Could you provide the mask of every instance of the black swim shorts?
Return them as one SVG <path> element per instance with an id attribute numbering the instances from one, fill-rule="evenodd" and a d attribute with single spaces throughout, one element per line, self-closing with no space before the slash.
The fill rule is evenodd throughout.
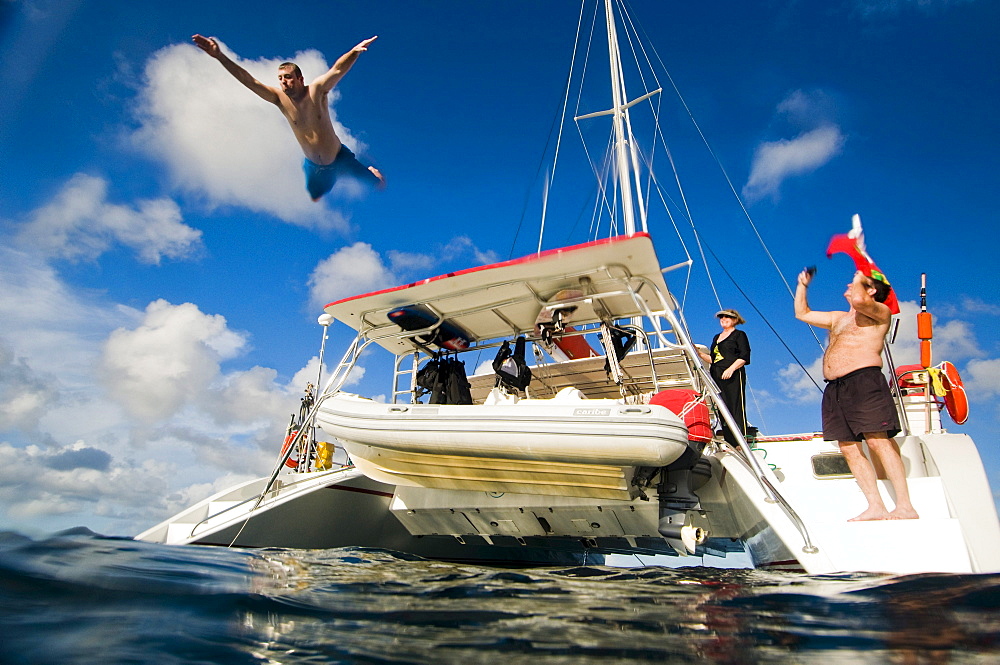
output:
<path id="1" fill-rule="evenodd" d="M 838 441 L 862 441 L 864 434 L 885 431 L 889 439 L 900 432 L 898 414 L 886 379 L 880 367 L 865 367 L 849 373 L 840 378 L 829 381 L 823 395 L 822 408 L 823 434 L 825 440 Z"/>

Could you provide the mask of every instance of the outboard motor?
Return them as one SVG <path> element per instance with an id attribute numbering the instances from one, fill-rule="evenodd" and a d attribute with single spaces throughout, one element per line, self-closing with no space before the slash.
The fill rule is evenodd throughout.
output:
<path id="1" fill-rule="evenodd" d="M 660 480 L 657 486 L 659 505 L 658 531 L 679 555 L 695 554 L 697 545 L 704 543 L 708 536 L 708 531 L 688 523 L 688 512 L 700 510 L 700 500 L 694 492 L 703 486 L 711 477 L 712 469 L 709 461 L 690 447 L 681 457 L 673 463 L 661 469 Z"/>
<path id="2" fill-rule="evenodd" d="M 699 497 L 695 493 L 711 478 L 712 470 L 710 462 L 700 454 L 712 436 L 708 407 L 694 390 L 675 389 L 662 391 L 652 397 L 649 403 L 664 406 L 682 418 L 688 429 L 688 447 L 678 459 L 664 467 L 639 469 L 633 481 L 649 483 L 658 471 L 660 478 L 657 487 L 659 506 L 659 518 L 658 531 L 679 554 L 693 554 L 697 545 L 703 543 L 708 534 L 702 529 L 687 524 L 687 512 L 701 509 Z"/>

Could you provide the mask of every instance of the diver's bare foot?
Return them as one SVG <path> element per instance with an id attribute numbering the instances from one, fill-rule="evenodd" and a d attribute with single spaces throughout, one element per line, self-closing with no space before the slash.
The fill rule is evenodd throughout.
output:
<path id="1" fill-rule="evenodd" d="M 868 521 L 886 520 L 891 518 L 890 514 L 884 509 L 879 510 L 879 509 L 870 508 L 861 514 L 849 520 L 849 522 Z"/>
<path id="2" fill-rule="evenodd" d="M 377 188 L 381 190 L 385 188 L 386 184 L 385 178 L 383 176 L 380 171 L 373 166 L 369 166 L 368 168 L 379 181 Z"/>

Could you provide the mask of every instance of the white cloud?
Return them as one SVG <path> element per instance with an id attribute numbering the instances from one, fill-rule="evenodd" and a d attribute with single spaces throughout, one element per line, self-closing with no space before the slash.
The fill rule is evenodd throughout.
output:
<path id="1" fill-rule="evenodd" d="M 145 85 L 140 92 L 139 127 L 132 138 L 140 148 L 165 163 L 178 187 L 204 198 L 209 205 L 235 205 L 272 215 L 282 220 L 309 228 L 344 229 L 348 226 L 343 216 L 322 203 L 313 203 L 305 191 L 301 151 L 281 112 L 236 81 L 220 64 L 193 45 L 179 44 L 160 49 L 147 63 Z M 277 66 L 287 58 L 243 60 L 223 47 L 232 58 L 263 83 L 276 81 Z M 329 66 L 318 51 L 310 50 L 294 55 L 307 80 L 327 70 Z M 356 152 L 364 148 L 338 120 L 331 108 L 331 117 L 339 137 Z M 359 191 L 355 184 L 346 181 L 335 188 L 334 194 L 353 196 Z M 334 90 L 331 103 L 338 97 Z"/>
<path id="2" fill-rule="evenodd" d="M 0 245 L 0 400 L 0 526 L 32 534 L 83 524 L 102 533 L 132 535 L 201 498 L 232 483 L 267 473 L 277 455 L 289 414 L 297 410 L 301 372 L 287 386 L 277 383 L 275 370 L 260 367 L 225 373 L 220 364 L 247 349 L 247 335 L 229 329 L 223 317 L 203 312 L 193 304 L 174 305 L 158 300 L 141 312 L 109 301 L 98 294 L 68 287 L 43 259 Z M 107 387 L 97 378 L 99 367 Z"/>
<path id="3" fill-rule="evenodd" d="M 1000 315 L 1000 306 L 986 302 L 978 298 L 966 296 L 961 299 L 961 306 L 964 311 L 976 314 L 983 314 L 993 316 Z"/>
<path id="4" fill-rule="evenodd" d="M 25 531 L 32 531 L 31 525 L 42 523 L 57 528 L 79 525 L 75 520 L 77 515 L 100 513 L 113 518 L 136 518 L 146 511 L 151 503 L 157 503 L 167 488 L 165 466 L 155 462 L 104 464 L 59 464 L 54 461 L 73 457 L 102 459 L 101 452 L 78 441 L 71 444 L 53 449 L 44 449 L 38 446 L 16 447 L 6 442 L 0 442 L 0 502 L 4 507 L 5 521 L 26 525 Z M 25 483 L 25 478 L 31 478 L 33 482 Z"/>
<path id="5" fill-rule="evenodd" d="M 324 362 L 322 375 L 319 374 L 319 356 L 313 356 L 292 378 L 288 385 L 292 387 L 303 389 L 308 384 L 316 385 L 316 381 L 319 376 L 321 382 L 320 389 L 325 388 L 331 377 L 331 371 L 329 365 Z M 354 385 L 358 384 L 365 376 L 366 370 L 362 364 L 358 363 L 352 369 L 348 379 L 344 382 L 343 387 Z M 298 392 L 296 396 L 301 397 L 302 393 Z"/>
<path id="6" fill-rule="evenodd" d="M 46 262 L 29 253 L 0 245 L 0 322 L 0 336 L 14 357 L 27 364 L 36 374 L 57 377 L 59 385 L 71 387 L 90 380 L 96 349 L 90 342 L 106 335 L 111 328 L 128 324 L 135 320 L 136 312 L 128 308 L 110 305 L 94 306 L 94 293 L 78 288 L 70 289 Z"/>
<path id="7" fill-rule="evenodd" d="M 830 124 L 836 111 L 836 104 L 827 93 L 821 90 L 804 91 L 800 89 L 794 91 L 778 104 L 776 112 L 794 126 L 814 128 L 818 125 Z"/>
<path id="8" fill-rule="evenodd" d="M 983 360 L 975 359 L 969 362 L 962 374 L 962 379 L 968 396 L 973 400 L 985 400 L 993 398 L 1000 394 L 1000 359 L 987 359 Z"/>
<path id="9" fill-rule="evenodd" d="M 228 450 L 225 467 L 208 465 L 208 455 L 199 455 L 201 467 L 189 462 L 183 464 L 146 457 L 136 458 L 119 452 L 114 455 L 80 441 L 46 448 L 33 445 L 21 447 L 0 440 L 0 519 L 6 528 L 13 527 L 25 534 L 42 536 L 63 528 L 84 525 L 104 534 L 131 536 L 153 525 L 157 520 L 173 514 L 231 485 L 251 479 L 267 469 L 274 456 L 270 453 L 261 465 L 262 455 L 239 455 L 224 446 L 219 446 L 220 458 Z M 192 477 L 200 467 L 211 475 L 211 480 L 177 485 L 177 479 Z M 258 467 L 250 474 L 234 472 L 234 468 L 254 465 Z M 184 441 L 167 441 L 165 445 L 185 445 Z"/>
<path id="10" fill-rule="evenodd" d="M 110 395 L 140 422 L 150 423 L 165 419 L 177 412 L 188 401 L 204 392 L 218 373 L 220 360 L 232 357 L 246 346 L 246 338 L 227 329 L 225 319 L 218 315 L 206 315 L 191 303 L 174 306 L 162 299 L 149 304 L 139 327 L 132 329 L 119 328 L 111 333 L 104 345 L 100 363 L 100 373 Z"/>
<path id="11" fill-rule="evenodd" d="M 461 260 L 463 256 L 470 255 L 476 265 L 497 262 L 495 252 L 479 250 L 468 237 L 458 236 L 438 248 L 434 255 L 403 252 L 391 250 L 386 253 L 388 263 L 367 243 L 361 242 L 342 248 L 319 263 L 309 278 L 310 304 L 314 309 L 319 309 L 329 303 L 345 298 L 395 286 L 418 275 L 420 279 L 430 277 L 445 264 L 450 264 Z"/>
<path id="12" fill-rule="evenodd" d="M 49 257 L 73 260 L 94 260 L 117 242 L 135 251 L 140 261 L 150 264 L 159 264 L 162 258 L 187 258 L 201 247 L 201 232 L 183 223 L 180 209 L 171 199 L 141 200 L 135 208 L 107 202 L 107 183 L 104 179 L 76 173 L 49 204 L 35 211 L 19 229 L 16 239 L 18 245 Z"/>
<path id="13" fill-rule="evenodd" d="M 819 403 L 822 393 L 823 379 L 822 357 L 818 357 L 804 369 L 797 364 L 790 364 L 778 370 L 777 379 L 785 398 L 796 403 Z"/>
<path id="14" fill-rule="evenodd" d="M 748 199 L 756 200 L 769 196 L 777 196 L 782 184 L 788 177 L 801 175 L 812 172 L 822 166 L 839 153 L 846 139 L 836 125 L 825 125 L 806 132 L 789 141 L 785 139 L 761 144 L 755 152 L 749 179 L 743 189 L 743 193 Z"/>
<path id="15" fill-rule="evenodd" d="M 114 242 L 133 247 L 141 260 L 183 256 L 197 246 L 198 235 L 170 213 L 173 203 L 161 209 L 107 203 L 104 181 L 77 175 L 53 201 L 30 214 L 15 232 L 57 236 L 34 244 L 0 243 L 0 446 L 0 529 L 14 529 L 31 535 L 83 524 L 104 534 L 133 535 L 222 487 L 268 473 L 279 451 L 289 414 L 297 410 L 305 377 L 315 380 L 316 359 L 287 384 L 278 383 L 276 370 L 259 366 L 226 372 L 222 365 L 236 362 L 249 346 L 248 334 L 230 329 L 223 316 L 205 312 L 193 303 L 173 304 L 159 299 L 140 310 L 108 300 L 104 294 L 68 285 L 49 262 L 57 258 L 96 258 Z"/>
<path id="16" fill-rule="evenodd" d="M 276 423 L 284 426 L 291 412 L 291 407 L 296 405 L 289 390 L 276 384 L 277 372 L 273 369 L 256 366 L 244 371 L 233 372 L 223 377 L 206 393 L 198 406 L 218 424 L 228 426 L 236 425 L 253 429 L 265 428 Z M 289 385 L 304 389 L 306 382 L 297 382 L 298 374 Z"/>
<path id="17" fill-rule="evenodd" d="M 98 357 L 99 344 L 112 328 L 133 323 L 136 313 L 131 309 L 100 302 L 94 294 L 84 289 L 69 289 L 46 262 L 24 252 L 0 246 L 0 337 L 5 363 L 1 369 L 0 390 L 5 404 L 0 422 L 0 437 L 21 444 L 28 442 L 47 447 L 82 437 L 97 436 L 121 425 L 120 410 L 104 398 L 94 379 L 94 367 Z"/>
<path id="18" fill-rule="evenodd" d="M 393 269 L 403 273 L 410 273 L 415 272 L 429 274 L 433 272 L 436 261 L 434 257 L 424 254 L 405 252 L 394 250 L 389 250 L 386 254 Z"/>
<path id="19" fill-rule="evenodd" d="M 978 344 L 973 328 L 968 322 L 958 319 L 942 321 L 940 317 L 932 316 L 933 339 L 932 344 L 932 363 L 936 364 L 945 360 L 957 364 L 968 359 L 981 357 L 985 354 Z M 891 351 L 896 365 L 915 364 L 920 361 L 919 346 L 916 327 L 916 316 L 920 308 L 915 301 L 900 301 L 899 329 Z"/>
<path id="20" fill-rule="evenodd" d="M 342 248 L 319 263 L 313 271 L 308 282 L 310 289 L 310 304 L 318 310 L 328 303 L 344 298 L 389 287 L 397 282 L 396 277 L 383 261 L 379 254 L 368 243 L 358 242 L 352 245 Z"/>
<path id="21" fill-rule="evenodd" d="M 32 431 L 36 429 L 40 418 L 58 396 L 54 376 L 42 376 L 33 369 L 24 358 L 15 357 L 13 350 L 0 340 L 0 431 L 10 428 Z"/>
<path id="22" fill-rule="evenodd" d="M 761 143 L 755 151 L 748 180 L 743 189 L 743 195 L 753 201 L 769 196 L 777 198 L 782 183 L 790 177 L 803 175 L 818 169 L 839 153 L 846 139 L 835 121 L 837 105 L 828 94 L 821 90 L 799 90 L 790 93 L 776 106 L 776 120 L 797 134 L 794 139 L 782 139 Z"/>
<path id="23" fill-rule="evenodd" d="M 494 263 L 499 260 L 497 254 L 491 250 L 485 252 L 476 247 L 470 238 L 466 236 L 458 236 L 450 240 L 442 249 L 440 253 L 444 260 L 453 260 L 466 254 L 470 254 L 477 265 Z"/>

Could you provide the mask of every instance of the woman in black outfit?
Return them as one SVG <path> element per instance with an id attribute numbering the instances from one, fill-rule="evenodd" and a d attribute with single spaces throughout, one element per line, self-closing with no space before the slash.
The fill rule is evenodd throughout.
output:
<path id="1" fill-rule="evenodd" d="M 745 436 L 747 428 L 745 412 L 746 371 L 744 367 L 749 364 L 751 351 L 748 337 L 745 332 L 735 327 L 746 322 L 735 309 L 726 309 L 716 313 L 723 330 L 714 337 L 709 349 L 709 354 L 701 353 L 701 357 L 707 362 L 711 363 L 710 373 L 720 390 L 724 403 Z M 737 441 L 726 422 L 722 419 L 721 427 L 725 440 L 731 444 L 736 445 Z"/>

